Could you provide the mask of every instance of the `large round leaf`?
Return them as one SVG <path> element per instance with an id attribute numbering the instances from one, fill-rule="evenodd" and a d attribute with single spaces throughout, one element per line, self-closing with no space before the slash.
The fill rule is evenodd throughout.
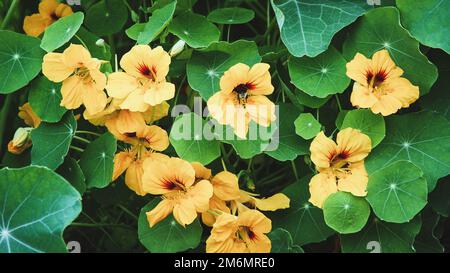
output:
<path id="1" fill-rule="evenodd" d="M 288 64 L 289 72 L 292 82 L 295 86 L 309 95 L 321 98 L 325 98 L 329 95 L 343 92 L 347 88 L 350 83 L 350 79 L 345 75 L 346 71 L 346 61 L 344 58 L 334 47 L 330 46 L 326 51 L 313 58 L 305 56 L 301 58 L 291 58 Z"/>
<path id="2" fill-rule="evenodd" d="M 62 98 L 61 91 L 61 84 L 50 81 L 45 77 L 43 76 L 35 80 L 31 85 L 28 98 L 30 105 L 35 113 L 44 121 L 49 122 L 58 122 L 66 112 L 68 110 L 60 105 Z"/>
<path id="3" fill-rule="evenodd" d="M 230 7 L 228 8 L 222 8 L 214 10 L 208 14 L 207 19 L 212 22 L 220 24 L 243 24 L 253 20 L 255 14 L 253 10 L 243 8 L 239 7 Z"/>
<path id="4" fill-rule="evenodd" d="M 373 114 L 371 110 L 367 109 L 355 109 L 347 112 L 340 128 L 341 130 L 346 128 L 350 128 L 359 129 L 363 133 L 370 137 L 371 141 L 373 147 L 377 146 L 385 137 L 385 124 L 383 116 L 379 115 Z"/>
<path id="5" fill-rule="evenodd" d="M 162 200 L 158 198 L 155 198 L 141 209 L 138 222 L 138 234 L 140 242 L 151 252 L 156 253 L 170 253 L 183 251 L 197 247 L 200 243 L 202 232 L 202 228 L 198 218 L 191 224 L 184 227 L 177 222 L 171 214 L 151 228 L 147 219 L 146 213 L 152 210 Z"/>
<path id="6" fill-rule="evenodd" d="M 370 214 L 370 208 L 367 202 L 363 198 L 354 196 L 350 193 L 344 192 L 337 192 L 330 195 L 326 200 L 323 207 L 324 218 L 327 225 L 342 234 L 356 233 L 362 229 L 366 224 Z"/>
<path id="7" fill-rule="evenodd" d="M 388 166 L 378 170 L 370 175 L 367 190 L 368 193 L 366 199 L 370 204 L 378 218 L 384 221 L 398 223 L 402 223 L 407 222 L 420 212 L 427 202 L 427 184 L 422 171 L 413 164 L 407 161 L 398 161 Z"/>
<path id="8" fill-rule="evenodd" d="M 409 31 L 415 39 L 416 38 L 421 43 L 431 47 L 444 49 L 443 50 L 450 54 L 450 45 L 448 37 L 450 36 L 450 1 L 446 0 L 424 0 L 418 1 L 411 5 L 411 2 L 407 0 L 397 0 L 396 3 L 401 15 L 402 23 Z"/>
<path id="9" fill-rule="evenodd" d="M 404 71 L 403 76 L 419 87 L 421 95 L 426 94 L 436 80 L 438 75 L 436 67 L 419 51 L 419 43 L 411 37 L 407 31 L 400 25 L 399 14 L 397 9 L 393 7 L 382 7 L 370 11 L 361 18 L 356 24 L 354 30 L 350 31 L 349 35 L 344 43 L 343 48 L 344 56 L 349 60 L 353 59 L 356 53 L 361 53 L 370 59 L 375 52 L 383 49 L 387 49 L 393 61 Z"/>
<path id="10" fill-rule="evenodd" d="M 286 230 L 291 234 L 294 244 L 301 246 L 306 244 L 318 242 L 325 240 L 335 232 L 325 224 L 322 210 L 312 205 L 308 200 L 310 196 L 308 188 L 310 177 L 308 176 L 303 178 L 299 181 L 287 187 L 282 192 L 291 199 L 290 208 L 277 212 L 273 213 L 273 216 L 271 217 L 274 228 L 282 228 Z"/>
<path id="11" fill-rule="evenodd" d="M 4 94 L 13 92 L 27 85 L 40 72 L 43 58 L 44 52 L 40 47 L 40 40 L 36 38 L 8 31 L 0 31 L 0 94 Z"/>
<path id="12" fill-rule="evenodd" d="M 104 188 L 111 182 L 114 165 L 114 157 L 117 147 L 116 140 L 113 135 L 107 132 L 89 144 L 83 153 L 79 162 L 81 169 L 82 169 L 86 179 L 86 186 L 89 188 Z"/>
<path id="13" fill-rule="evenodd" d="M 77 32 L 81 26 L 83 22 L 84 18 L 84 14 L 81 12 L 77 12 L 69 16 L 64 17 L 60 19 L 48 27 L 46 29 L 43 36 L 40 47 L 48 52 L 54 51 L 59 48 L 69 41 Z"/>
<path id="14" fill-rule="evenodd" d="M 419 232 L 421 227 L 421 222 L 420 217 L 416 217 L 410 223 L 398 224 L 387 223 L 375 218 L 371 219 L 362 231 L 354 234 L 341 235 L 341 240 L 342 252 L 349 253 L 410 253 L 414 252 L 413 244 L 416 236 Z"/>
<path id="15" fill-rule="evenodd" d="M 187 66 L 187 76 L 189 84 L 194 90 L 198 91 L 204 100 L 208 100 L 215 92 L 219 91 L 219 81 L 224 72 L 237 63 L 243 63 L 251 66 L 261 61 L 257 46 L 256 46 L 255 42 L 240 40 L 233 43 L 221 42 L 214 43 L 205 49 L 193 52 L 192 56 L 189 60 Z"/>
<path id="16" fill-rule="evenodd" d="M 152 15 L 145 24 L 143 30 L 139 34 L 137 40 L 138 44 L 148 44 L 154 40 L 165 28 L 170 22 L 175 11 L 177 1 L 172 1 L 172 2 L 159 9 L 155 10 Z"/>
<path id="17" fill-rule="evenodd" d="M 327 49 L 333 36 L 340 30 L 354 21 L 368 9 L 372 7 L 363 1 L 331 0 L 270 0 L 273 7 L 281 34 L 281 38 L 291 54 L 297 57 L 306 55 L 312 57 L 316 56 Z"/>
<path id="18" fill-rule="evenodd" d="M 417 113 L 412 113 L 399 116 L 394 116 L 386 118 L 386 137 L 369 155 L 366 161 L 366 167 L 369 174 L 388 165 L 393 162 L 400 160 L 406 160 L 410 161 L 420 168 L 423 172 L 428 184 L 428 191 L 432 191 L 436 184 L 437 179 L 445 176 L 450 173 L 450 154 L 445 151 L 450 151 L 450 121 L 440 114 L 422 111 Z"/>
<path id="19" fill-rule="evenodd" d="M 185 12 L 174 19 L 171 23 L 168 30 L 179 38 L 185 41 L 190 47 L 195 48 L 207 47 L 213 42 L 217 42 L 220 37 L 220 32 L 218 28 L 213 24 L 209 22 L 204 16 L 190 12 Z"/>
<path id="20" fill-rule="evenodd" d="M 77 124 L 72 112 L 67 112 L 59 122 L 55 123 L 43 123 L 31 132 L 31 137 L 33 144 L 31 154 L 31 161 L 32 165 L 36 165 L 45 166 L 51 169 L 55 169 L 62 164 L 69 150 L 70 144 L 77 128 Z"/>
<path id="21" fill-rule="evenodd" d="M 0 253 L 9 252 L 67 252 L 66 245 L 62 237 L 63 230 L 81 213 L 81 196 L 72 186 L 60 176 L 44 167 L 31 166 L 19 169 L 11 169 L 5 168 L 0 171 L 0 249 Z"/>
<path id="22" fill-rule="evenodd" d="M 170 142 L 175 149 L 179 157 L 188 161 L 192 162 L 196 161 L 206 165 L 208 164 L 220 156 L 220 143 L 214 139 L 214 134 L 210 124 L 195 113 L 188 113 L 177 117 L 171 129 L 170 136 Z M 205 131 L 210 132 L 209 137 L 204 133 Z"/>
<path id="23" fill-rule="evenodd" d="M 128 18 L 128 10 L 123 0 L 103 0 L 89 7 L 86 13 L 86 21 L 85 23 L 89 30 L 96 34 L 100 36 L 110 35 L 120 31 L 125 24 Z"/>
<path id="24" fill-rule="evenodd" d="M 265 153 L 274 158 L 280 161 L 293 160 L 299 155 L 304 155 L 308 153 L 309 145 L 305 140 L 296 135 L 294 123 L 299 111 L 293 104 L 283 103 L 279 105 L 279 112 L 277 117 L 278 123 L 278 131 L 274 133 L 271 139 L 272 144 L 278 143 L 277 147 L 270 151 L 266 151 Z"/>

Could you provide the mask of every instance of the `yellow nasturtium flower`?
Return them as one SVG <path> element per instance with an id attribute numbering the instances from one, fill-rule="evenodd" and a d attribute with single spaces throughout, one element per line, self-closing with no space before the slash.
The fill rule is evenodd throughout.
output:
<path id="1" fill-rule="evenodd" d="M 309 200 L 313 205 L 321 208 L 324 202 L 330 194 L 340 191 L 349 192 L 356 196 L 364 196 L 367 194 L 366 189 L 368 181 L 368 176 L 364 164 L 364 160 L 371 151 L 371 141 L 369 137 L 356 129 L 350 128 L 346 128 L 338 133 L 336 142 L 326 137 L 322 131 L 315 137 L 310 146 L 311 160 L 315 165 L 318 172 L 311 180 L 309 184 L 309 188 L 311 196 Z"/>
<path id="2" fill-rule="evenodd" d="M 159 46 L 153 49 L 147 45 L 136 45 L 120 59 L 120 65 L 124 72 L 119 72 L 111 73 L 108 78 L 108 83 L 106 87 L 109 96 L 123 101 L 120 105 L 120 109 L 127 109 L 132 111 L 145 112 L 151 107 L 162 103 L 174 97 L 175 92 L 175 88 L 174 84 L 167 82 L 166 79 L 171 61 L 170 55 Z"/>
<path id="3" fill-rule="evenodd" d="M 24 122 L 26 124 L 31 127 L 36 128 L 40 126 L 41 120 L 33 110 L 28 102 L 19 107 L 19 111 L 18 115 Z"/>
<path id="4" fill-rule="evenodd" d="M 271 240 L 265 235 L 272 230 L 271 220 L 258 211 L 249 209 L 241 213 L 237 216 L 226 213 L 220 214 L 213 226 L 210 237 L 206 240 L 206 252 L 211 253 L 269 253 L 271 249 Z"/>
<path id="5" fill-rule="evenodd" d="M 352 61 L 347 64 L 347 76 L 355 81 L 350 99 L 353 106 L 361 108 L 370 108 L 374 114 L 380 113 L 384 116 L 390 115 L 395 113 L 401 108 L 407 108 L 419 98 L 419 88 L 411 83 L 408 79 L 401 77 L 403 70 L 397 66 L 391 59 L 387 50 L 382 50 L 375 53 L 371 59 L 366 58 L 363 54 L 357 53 Z"/>
<path id="6" fill-rule="evenodd" d="M 195 171 L 191 164 L 178 158 L 171 158 L 165 161 L 149 160 L 144 160 L 144 173 L 142 178 L 144 191 L 154 195 L 161 195 L 163 200 L 153 209 L 146 213 L 150 227 L 152 227 L 172 213 L 176 221 L 183 226 L 191 224 L 197 217 L 197 213 L 208 211 L 209 205 L 209 201 L 213 194 L 213 188 L 211 184 L 208 180 L 196 180 Z"/>
<path id="7" fill-rule="evenodd" d="M 71 7 L 65 4 L 59 2 L 55 0 L 44 0 L 39 3 L 39 13 L 33 14 L 30 16 L 26 16 L 24 20 L 23 25 L 24 32 L 28 35 L 37 37 L 45 31 L 45 29 L 60 18 L 73 14 Z"/>
<path id="8" fill-rule="evenodd" d="M 106 126 L 111 133 L 119 140 L 131 144 L 131 148 L 116 154 L 114 160 L 113 181 L 117 179 L 122 173 L 126 171 L 125 176 L 125 182 L 127 186 L 137 194 L 142 196 L 146 194 L 142 186 L 142 176 L 144 171 L 143 164 L 144 160 L 167 160 L 169 157 L 158 152 L 165 150 L 169 145 L 169 139 L 166 131 L 155 125 L 147 126 L 141 113 L 136 113 L 125 110 L 120 112 L 116 118 L 106 121 Z"/>
<path id="9" fill-rule="evenodd" d="M 78 109 L 83 103 L 89 115 L 93 115 L 104 110 L 107 103 L 107 98 L 104 89 L 106 85 L 106 76 L 100 71 L 100 67 L 103 61 L 93 58 L 87 49 L 80 45 L 72 44 L 62 53 L 47 53 L 44 57 L 42 67 L 43 74 L 50 80 L 54 82 L 62 82 L 61 95 L 62 93 L 62 100 L 60 105 L 68 109 Z"/>
<path id="10" fill-rule="evenodd" d="M 275 112 L 275 104 L 265 96 L 272 94 L 274 89 L 271 83 L 271 76 L 269 72 L 270 65 L 263 63 L 258 63 L 250 67 L 242 63 L 238 63 L 225 72 L 220 81 L 220 91 L 216 93 L 209 99 L 207 103 L 210 114 L 215 119 L 221 124 L 226 124 L 233 127 L 235 134 L 241 138 L 246 138 L 249 124 L 251 120 L 263 126 L 267 127 L 276 119 Z"/>

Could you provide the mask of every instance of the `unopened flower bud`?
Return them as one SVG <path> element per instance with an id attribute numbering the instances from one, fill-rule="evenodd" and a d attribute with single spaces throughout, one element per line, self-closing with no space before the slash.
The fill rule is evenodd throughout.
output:
<path id="1" fill-rule="evenodd" d="M 26 127 L 28 128 L 25 128 L 19 127 L 16 131 L 13 137 L 13 145 L 17 147 L 21 147 L 22 146 L 29 140 L 30 134 L 32 128 Z"/>
<path id="2" fill-rule="evenodd" d="M 169 54 L 172 58 L 173 57 L 177 55 L 182 52 L 186 43 L 185 42 L 185 41 L 180 39 L 178 42 L 173 45 L 169 52 Z"/>
<path id="3" fill-rule="evenodd" d="M 96 46 L 101 47 L 105 46 L 105 42 L 104 39 L 100 39 L 102 38 L 99 39 L 95 42 Z"/>

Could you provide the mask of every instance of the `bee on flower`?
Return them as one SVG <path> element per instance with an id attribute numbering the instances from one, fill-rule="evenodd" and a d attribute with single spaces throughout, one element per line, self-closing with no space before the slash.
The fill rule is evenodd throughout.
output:
<path id="1" fill-rule="evenodd" d="M 370 108 L 372 112 L 376 114 L 381 113 L 384 117 L 396 113 L 399 109 L 408 107 L 419 98 L 419 88 L 411 83 L 408 79 L 401 77 L 404 71 L 397 66 L 391 59 L 387 50 L 382 50 L 375 53 L 371 59 L 366 58 L 363 54 L 357 53 L 352 61 L 347 64 L 347 76 L 355 81 L 350 99 L 353 106 L 361 108 Z"/>
<path id="2" fill-rule="evenodd" d="M 46 28 L 59 19 L 71 15 L 73 12 L 70 6 L 63 3 L 60 3 L 56 0 L 44 0 L 39 3 L 38 8 L 39 12 L 25 17 L 23 24 L 23 30 L 27 35 L 36 37 L 40 35 L 44 32 Z"/>
<path id="3" fill-rule="evenodd" d="M 226 71 L 220 80 L 220 91 L 214 94 L 207 102 L 208 109 L 212 117 L 217 120 L 220 124 L 229 125 L 233 128 L 236 135 L 245 140 L 248 130 L 250 121 L 253 121 L 263 126 L 267 127 L 276 119 L 275 112 L 275 104 L 265 96 L 272 94 L 274 89 L 271 83 L 271 76 L 269 71 L 270 65 L 263 63 L 254 64 L 251 68 L 246 64 L 238 63 Z"/>

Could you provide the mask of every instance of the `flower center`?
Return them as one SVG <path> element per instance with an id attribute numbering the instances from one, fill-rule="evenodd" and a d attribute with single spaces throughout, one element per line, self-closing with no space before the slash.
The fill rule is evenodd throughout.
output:
<path id="1" fill-rule="evenodd" d="M 237 234 L 239 238 L 245 242 L 247 239 L 252 240 L 256 239 L 257 236 L 256 235 L 249 227 L 245 226 L 240 226 L 242 227 L 239 227 Z"/>
<path id="2" fill-rule="evenodd" d="M 92 79 L 90 75 L 89 69 L 84 66 L 82 66 L 80 67 L 75 69 L 75 70 L 74 74 L 82 79 L 83 81 L 88 82 L 92 81 Z"/>
<path id="3" fill-rule="evenodd" d="M 156 76 L 157 72 L 156 67 L 154 66 L 149 67 L 147 64 L 139 64 L 139 65 L 137 68 L 140 73 L 146 78 L 151 80 L 154 81 L 156 80 Z"/>
<path id="4" fill-rule="evenodd" d="M 233 89 L 233 92 L 237 94 L 237 98 L 240 104 L 241 104 L 245 105 L 248 95 L 248 90 L 254 89 L 254 85 L 251 83 L 247 83 L 243 84 L 240 84 Z"/>
<path id="5" fill-rule="evenodd" d="M 335 154 L 330 157 L 330 164 L 333 169 L 336 169 L 345 168 L 348 166 L 348 162 L 345 160 L 349 157 L 349 153 L 346 151 L 342 151 L 342 152 Z"/>
<path id="6" fill-rule="evenodd" d="M 368 71 L 366 75 L 367 82 L 370 88 L 372 88 L 374 93 L 379 93 L 380 90 L 378 90 L 379 88 L 385 80 L 386 80 L 387 76 L 386 72 L 384 70 L 380 70 L 379 72 L 373 73 L 372 71 Z"/>

